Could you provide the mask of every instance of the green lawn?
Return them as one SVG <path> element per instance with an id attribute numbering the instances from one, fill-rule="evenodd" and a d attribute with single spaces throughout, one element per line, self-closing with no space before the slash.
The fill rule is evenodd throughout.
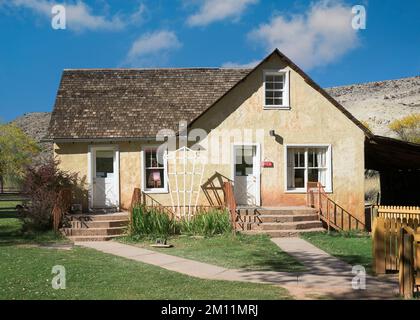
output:
<path id="1" fill-rule="evenodd" d="M 23 233 L 22 228 L 22 224 L 21 220 L 15 217 L 2 217 L 2 214 L 0 212 L 0 245 L 10 245 L 30 243 L 40 243 L 63 242 L 69 242 L 60 235 L 53 232 L 54 231 L 42 232 L 31 232 Z"/>
<path id="2" fill-rule="evenodd" d="M 66 250 L 9 246 L 2 246 L 0 250 L 0 299 L 242 299 L 286 299 L 290 298 L 286 290 L 276 286 L 222 281 L 202 280 L 141 263 L 83 248 L 75 248 L 71 250 Z M 66 290 L 54 290 L 51 285 L 52 274 L 50 269 L 55 265 L 63 265 L 66 269 Z"/>
<path id="3" fill-rule="evenodd" d="M 90 249 L 75 247 L 71 250 L 53 249 L 38 246 L 37 243 L 63 241 L 63 239 L 51 232 L 42 234 L 22 235 L 20 220 L 16 218 L 4 218 L 0 217 L 0 299 L 242 299 L 290 299 L 290 295 L 285 289 L 275 286 L 249 283 L 222 281 L 204 280 L 187 276 L 157 267 L 126 259 L 106 254 Z M 51 272 L 54 265 L 63 265 L 66 269 L 66 290 L 56 290 L 52 288 L 51 283 L 53 276 Z"/>
<path id="4" fill-rule="evenodd" d="M 0 203 L 0 218 L 2 214 L 3 215 L 10 214 L 15 214 L 16 212 L 15 208 L 17 204 L 18 205 L 20 205 L 23 203 L 20 201 L 9 201 L 1 200 Z"/>
<path id="5" fill-rule="evenodd" d="M 129 238 L 120 239 L 121 241 L 153 250 L 212 264 L 228 268 L 240 268 L 248 270 L 255 270 L 259 271 L 264 270 L 287 271 L 291 272 L 304 271 L 305 267 L 295 259 L 282 251 L 266 235 L 238 235 L 234 236 L 230 234 L 212 237 L 202 238 L 183 236 L 169 238 L 167 243 L 175 245 L 173 248 L 156 248 L 150 247 L 151 241 L 135 241 Z"/>
<path id="6" fill-rule="evenodd" d="M 323 250 L 340 259 L 347 262 L 352 265 L 363 265 L 368 273 L 372 274 L 372 247 L 371 238 L 368 234 L 345 233 L 341 233 L 331 232 L 330 234 L 326 233 L 303 233 L 301 237 Z"/>

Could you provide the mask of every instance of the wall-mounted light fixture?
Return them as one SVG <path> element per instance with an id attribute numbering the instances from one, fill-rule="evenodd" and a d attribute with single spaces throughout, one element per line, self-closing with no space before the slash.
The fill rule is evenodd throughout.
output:
<path id="1" fill-rule="evenodd" d="M 269 135 L 273 137 L 276 135 L 275 132 L 275 130 L 269 130 Z"/>

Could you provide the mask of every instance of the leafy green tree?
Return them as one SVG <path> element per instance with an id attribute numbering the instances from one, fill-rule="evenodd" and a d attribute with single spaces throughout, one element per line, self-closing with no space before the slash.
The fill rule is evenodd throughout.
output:
<path id="1" fill-rule="evenodd" d="M 415 143 L 420 143 L 420 113 L 412 114 L 397 120 L 393 121 L 388 127 L 397 134 L 402 140 Z"/>
<path id="2" fill-rule="evenodd" d="M 25 169 L 30 165 L 34 156 L 41 150 L 35 141 L 26 135 L 23 131 L 13 124 L 0 124 L 0 192 L 3 192 L 3 183 L 4 177 L 9 176 L 19 179 L 23 178 L 25 173 Z"/>

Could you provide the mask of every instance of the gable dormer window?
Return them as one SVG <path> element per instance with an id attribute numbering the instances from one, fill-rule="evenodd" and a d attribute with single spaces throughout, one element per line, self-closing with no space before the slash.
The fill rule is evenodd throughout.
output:
<path id="1" fill-rule="evenodd" d="M 286 70 L 265 70 L 264 73 L 264 109 L 290 109 L 289 100 L 289 72 Z"/>

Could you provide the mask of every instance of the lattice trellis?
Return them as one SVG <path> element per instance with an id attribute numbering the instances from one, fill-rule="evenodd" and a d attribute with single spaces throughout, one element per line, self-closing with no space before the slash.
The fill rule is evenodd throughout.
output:
<path id="1" fill-rule="evenodd" d="M 169 193 L 171 198 L 172 208 L 176 216 L 189 219 L 197 210 L 203 175 L 205 167 L 205 163 L 201 157 L 200 151 L 196 151 L 186 147 L 183 147 L 175 151 L 167 153 L 164 156 L 168 161 L 167 177 Z"/>

